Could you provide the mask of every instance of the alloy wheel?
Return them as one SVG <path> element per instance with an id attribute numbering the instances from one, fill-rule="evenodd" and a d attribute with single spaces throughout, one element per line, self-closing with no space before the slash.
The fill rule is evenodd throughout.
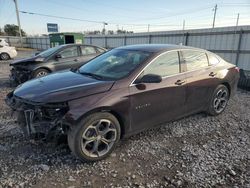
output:
<path id="1" fill-rule="evenodd" d="M 97 157 L 101 157 L 108 153 L 114 144 L 117 138 L 117 130 L 115 126 L 110 120 L 106 119 L 101 119 L 97 121 L 88 126 L 83 133 L 82 136 L 81 148 L 83 153 L 88 156 L 93 158 Z"/>
<path id="2" fill-rule="evenodd" d="M 215 99 L 214 97 L 213 105 L 214 109 L 216 112 L 217 113 L 221 113 L 225 108 L 227 104 L 228 100 L 228 94 L 227 90 L 223 89 L 220 89 L 216 94 Z"/>
<path id="3" fill-rule="evenodd" d="M 43 71 L 41 71 L 37 73 L 36 77 L 42 77 L 47 75 L 47 72 Z"/>

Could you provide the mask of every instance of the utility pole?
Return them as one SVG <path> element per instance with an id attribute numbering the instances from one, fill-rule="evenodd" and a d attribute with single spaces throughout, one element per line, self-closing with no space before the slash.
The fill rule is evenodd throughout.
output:
<path id="1" fill-rule="evenodd" d="M 185 20 L 183 20 L 183 26 L 182 24 L 183 34 L 183 35 L 182 39 L 183 37 L 182 41 L 184 41 L 180 44 L 183 45 L 184 44 L 185 46 L 185 32 L 184 34 L 185 28 Z"/>
<path id="2" fill-rule="evenodd" d="M 237 15 L 236 28 L 238 27 L 239 21 L 239 14 L 240 16 L 239 12 Z"/>
<path id="3" fill-rule="evenodd" d="M 217 4 L 216 4 L 213 10 L 214 10 L 213 24 L 212 27 L 213 29 L 215 25 L 216 14 L 217 12 Z"/>
<path id="4" fill-rule="evenodd" d="M 148 24 L 147 31 L 148 29 L 148 33 L 150 29 L 150 24 Z"/>
<path id="5" fill-rule="evenodd" d="M 21 30 L 21 26 L 20 22 L 19 13 L 18 7 L 17 0 L 13 0 L 15 4 L 16 12 L 17 19 L 19 30 L 20 39 L 21 47 L 23 47 L 23 43 Z"/>
<path id="6" fill-rule="evenodd" d="M 105 22 L 103 22 L 103 33 L 105 36 L 106 32 L 105 26 L 109 24 Z"/>

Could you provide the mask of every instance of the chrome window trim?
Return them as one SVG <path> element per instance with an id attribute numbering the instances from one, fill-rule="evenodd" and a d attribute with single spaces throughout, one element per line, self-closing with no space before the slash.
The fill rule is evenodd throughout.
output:
<path id="1" fill-rule="evenodd" d="M 148 63 L 137 75 L 132 81 L 129 86 L 130 87 L 137 85 L 138 84 L 134 84 L 134 82 L 148 66 L 156 60 L 157 58 L 170 52 L 175 52 L 175 51 L 179 52 L 185 50 L 189 50 L 201 52 L 204 52 L 206 56 L 206 53 L 208 53 L 206 50 L 192 49 L 176 49 L 174 50 L 170 50 L 162 53 L 157 56 Z M 177 74 L 166 76 L 161 78 L 163 79 L 170 78 L 168 77 L 173 77 L 179 75 L 183 75 L 181 74 L 193 72 L 199 70 L 212 68 L 211 67 L 216 65 L 209 65 L 209 59 L 208 61 L 208 65 L 207 67 L 203 67 L 198 69 L 188 71 L 180 72 Z M 178 63 L 180 63 L 179 65 L 181 66 L 181 62 Z M 216 64 L 217 66 L 220 62 L 217 64 Z M 210 53 L 212 52 L 208 52 Z"/>
<path id="2" fill-rule="evenodd" d="M 215 56 L 219 61 L 217 64 L 212 64 L 214 65 L 209 64 L 209 60 L 207 57 L 208 61 L 208 66 L 206 67 L 204 67 L 188 71 L 181 72 L 177 74 L 175 74 L 168 76 L 162 77 L 162 79 L 167 79 L 165 78 L 173 77 L 179 75 L 181 75 L 185 73 L 190 73 L 195 71 L 204 70 L 204 69 L 207 70 L 211 68 L 216 66 L 222 62 L 222 58 L 216 54 L 213 53 L 209 51 L 201 49 L 202 50 L 196 49 L 174 49 L 176 50 L 171 50 L 164 52 L 161 54 L 160 54 L 150 61 L 137 75 L 130 84 L 129 87 L 131 87 L 136 85 L 138 84 L 134 84 L 134 82 L 148 66 L 153 62 L 159 57 L 162 55 L 166 54 L 167 53 L 176 51 L 178 52 L 186 50 L 191 50 L 200 52 L 204 52 L 206 55 L 207 56 L 208 52 L 209 53 Z M 181 66 L 181 61 L 180 64 Z"/>

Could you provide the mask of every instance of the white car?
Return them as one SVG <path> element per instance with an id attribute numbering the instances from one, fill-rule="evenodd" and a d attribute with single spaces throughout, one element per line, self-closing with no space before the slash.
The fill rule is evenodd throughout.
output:
<path id="1" fill-rule="evenodd" d="M 6 60 L 11 59 L 17 56 L 17 52 L 15 48 L 16 47 L 2 46 L 0 44 L 0 60 Z"/>
<path id="2" fill-rule="evenodd" d="M 9 46 L 9 45 L 6 41 L 5 39 L 1 38 L 0 39 L 0 46 Z"/>

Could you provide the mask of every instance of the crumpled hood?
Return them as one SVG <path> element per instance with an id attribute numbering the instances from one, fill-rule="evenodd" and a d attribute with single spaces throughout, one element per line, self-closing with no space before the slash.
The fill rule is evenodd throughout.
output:
<path id="1" fill-rule="evenodd" d="M 16 96 L 32 102 L 45 103 L 50 103 L 63 102 L 71 100 L 78 98 L 95 94 L 103 92 L 110 90 L 114 82 L 115 81 L 102 81 L 98 80 L 76 73 L 69 71 L 64 72 L 59 72 L 40 78 L 35 79 L 28 81 L 21 85 L 17 87 L 13 94 Z"/>
<path id="2" fill-rule="evenodd" d="M 41 62 L 45 59 L 40 57 L 35 56 L 35 57 L 26 58 L 12 61 L 10 64 L 10 66 L 21 65 L 30 64 L 28 63 L 37 62 Z"/>

